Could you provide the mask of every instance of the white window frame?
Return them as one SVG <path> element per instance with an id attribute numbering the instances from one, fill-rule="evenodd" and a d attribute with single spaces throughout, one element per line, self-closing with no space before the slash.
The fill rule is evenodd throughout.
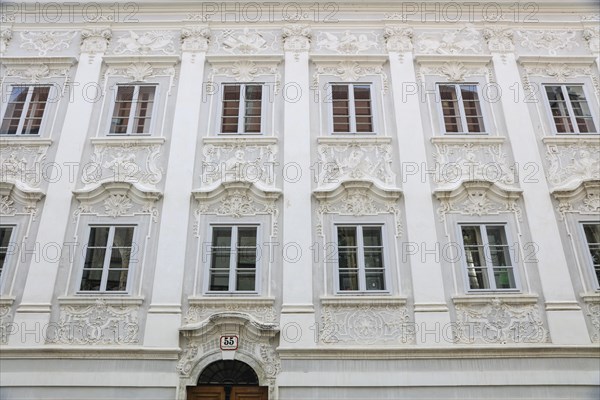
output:
<path id="1" fill-rule="evenodd" d="M 159 85 L 155 83 L 116 83 L 112 104 L 109 115 L 108 134 L 110 136 L 136 136 L 151 135 L 154 131 L 155 124 L 157 118 L 156 113 L 156 109 L 159 98 Z M 133 96 L 131 101 L 132 105 L 129 112 L 127 129 L 127 133 L 117 133 L 111 132 L 113 118 L 117 102 L 118 91 L 120 87 L 126 87 L 128 86 L 134 86 L 134 91 Z M 137 109 L 139 92 L 140 87 L 154 87 L 154 96 L 153 103 L 151 108 L 149 132 L 137 133 L 132 133 L 133 129 L 135 117 L 135 113 Z"/>
<path id="2" fill-rule="evenodd" d="M 76 293 L 81 294 L 102 294 L 117 295 L 130 294 L 134 272 L 133 267 L 132 258 L 139 248 L 136 244 L 136 238 L 139 230 L 139 226 L 135 224 L 91 224 L 87 226 L 87 230 L 85 246 L 82 252 L 82 258 L 81 265 L 76 283 Z M 123 291 L 106 291 L 106 285 L 108 276 L 110 261 L 110 256 L 112 253 L 112 244 L 114 240 L 114 235 L 116 227 L 130 227 L 135 228 L 132 237 L 132 250 L 129 262 L 126 289 Z M 82 290 L 81 286 L 87 253 L 87 249 L 92 228 L 101 228 L 106 227 L 110 228 L 107 240 L 101 279 L 100 290 Z"/>
<path id="3" fill-rule="evenodd" d="M 585 255 L 585 259 L 587 260 L 588 270 L 591 275 L 591 280 L 592 286 L 596 291 L 600 291 L 600 282 L 597 277 L 592 257 L 590 252 L 589 245 L 584 229 L 584 225 L 599 225 L 600 221 L 596 220 L 582 220 L 578 222 L 581 241 L 583 244 Z"/>
<path id="4" fill-rule="evenodd" d="M 335 136 L 340 135 L 356 135 L 360 136 L 365 135 L 377 135 L 377 130 L 375 108 L 375 100 L 373 97 L 373 82 L 334 82 L 332 81 L 327 83 L 327 93 L 329 105 L 328 109 L 329 119 L 328 129 L 331 135 Z M 333 86 L 343 86 L 349 86 L 348 94 L 349 92 L 349 106 L 350 132 L 334 132 L 333 95 Z M 354 96 L 354 86 L 368 86 L 369 88 L 371 110 L 372 132 L 356 132 L 356 120 Z"/>
<path id="5" fill-rule="evenodd" d="M 11 89 L 10 94 L 12 95 L 13 88 L 20 87 L 27 87 L 28 91 L 23 110 L 21 114 L 16 134 L 2 134 L 3 137 L 13 137 L 17 136 L 30 137 L 40 137 L 46 123 L 47 115 L 53 88 L 53 84 L 14 84 L 10 85 Z M 29 111 L 31 99 L 35 87 L 48 87 L 49 89 L 48 98 L 44 107 L 39 130 L 37 134 L 22 134 L 26 117 Z M 10 101 L 6 101 L 3 105 L 2 119 L 0 121 L 0 125 L 4 122 Z"/>
<path id="6" fill-rule="evenodd" d="M 436 82 L 436 94 L 438 101 L 438 118 L 441 130 L 444 135 L 489 135 L 488 122 L 486 115 L 485 107 L 483 106 L 481 88 L 480 82 L 474 81 L 469 82 Z M 463 128 L 467 128 L 467 131 L 457 132 L 447 132 L 444 119 L 444 115 L 442 103 L 440 87 L 442 85 L 454 87 L 458 102 L 460 117 Z M 483 124 L 483 131 L 479 132 L 469 132 L 467 122 L 464 106 L 462 99 L 462 94 L 458 88 L 462 85 L 472 85 L 476 86 L 478 99 L 480 107 Z"/>
<path id="7" fill-rule="evenodd" d="M 242 135 L 265 135 L 266 101 L 265 91 L 269 87 L 263 82 L 221 82 L 222 93 L 219 105 L 219 116 L 217 121 L 218 127 L 217 131 L 219 136 Z M 243 132 L 245 117 L 245 110 L 246 96 L 245 94 L 246 86 L 261 86 L 261 103 L 260 126 L 259 132 Z M 225 102 L 224 95 L 224 90 L 225 86 L 240 86 L 240 100 L 238 116 L 238 125 L 237 132 L 222 132 L 222 125 L 224 102 Z"/>
<path id="8" fill-rule="evenodd" d="M 263 250 L 261 248 L 259 239 L 262 237 L 262 225 L 258 223 L 249 222 L 240 224 L 218 223 L 211 223 L 209 226 L 209 235 L 210 241 L 208 245 L 208 260 L 206 264 L 205 284 L 204 290 L 205 294 L 214 295 L 229 295 L 233 294 L 246 295 L 256 295 L 260 293 L 262 277 L 261 258 Z M 237 247 L 238 227 L 256 227 L 256 246 L 255 285 L 255 289 L 251 291 L 232 290 L 231 288 L 236 286 L 237 270 L 237 262 L 238 256 Z M 212 262 L 213 230 L 220 227 L 232 228 L 232 232 L 230 246 L 229 275 L 228 290 L 224 291 L 216 291 L 210 289 Z"/>
<path id="9" fill-rule="evenodd" d="M 541 84 L 542 91 L 545 102 L 545 106 L 544 106 L 551 130 L 554 135 L 594 135 L 600 133 L 598 126 L 597 119 L 594 114 L 594 106 L 590 100 L 590 97 L 585 83 L 557 83 L 545 82 Z M 595 128 L 595 132 L 579 132 L 579 128 L 576 121 L 570 98 L 566 89 L 567 86 L 581 86 L 590 110 L 591 118 Z M 558 132 L 551 108 L 549 99 L 546 90 L 546 86 L 557 86 L 561 87 L 561 91 L 566 101 L 565 101 L 569 115 L 568 117 L 574 130 L 573 132 Z"/>
<path id="10" fill-rule="evenodd" d="M 333 224 L 333 241 L 335 249 L 333 287 L 337 295 L 374 295 L 387 294 L 391 293 L 391 283 L 390 278 L 391 270 L 388 262 L 389 258 L 387 254 L 388 250 L 388 245 L 386 239 L 386 227 L 384 223 L 379 223 L 375 222 L 371 223 L 367 222 L 362 223 L 342 222 L 337 222 Z M 338 227 L 353 227 L 357 228 L 357 247 L 359 286 L 358 290 L 340 290 L 339 281 L 339 266 Z M 363 227 L 379 227 L 382 239 L 382 253 L 385 290 L 366 290 L 366 274 L 364 262 L 364 254 Z"/>
<path id="11" fill-rule="evenodd" d="M 518 271 L 519 267 L 516 262 L 511 243 L 511 239 L 510 230 L 507 223 L 499 222 L 459 222 L 457 225 L 457 233 L 460 241 L 461 249 L 461 264 L 462 264 L 465 292 L 477 293 L 500 292 L 520 292 L 521 288 Z M 469 268 L 467 264 L 467 258 L 462 231 L 462 226 L 474 227 L 478 227 L 480 231 L 488 280 L 491 288 L 485 289 L 471 289 L 469 279 Z M 491 262 L 491 258 L 490 247 L 487 236 L 487 227 L 496 227 L 498 226 L 503 227 L 506 240 L 506 245 L 511 264 L 510 268 L 512 271 L 515 287 L 513 288 L 497 288 L 494 273 L 494 266 Z M 498 268 L 506 268 L 503 266 L 498 266 Z M 481 228 L 486 228 L 485 232 Z"/>
<path id="12" fill-rule="evenodd" d="M 16 225 L 12 224 L 1 224 L 0 227 L 1 229 L 10 228 L 11 230 L 8 242 L 7 251 L 4 261 L 2 265 L 0 265 L 0 283 L 7 274 L 6 270 L 10 264 L 10 259 L 12 255 L 8 253 L 11 248 L 11 243 L 15 243 L 12 239 L 15 237 Z"/>

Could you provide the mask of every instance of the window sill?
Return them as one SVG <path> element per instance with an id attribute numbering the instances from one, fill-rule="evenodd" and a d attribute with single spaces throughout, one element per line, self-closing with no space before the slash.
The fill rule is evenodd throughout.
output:
<path id="1" fill-rule="evenodd" d="M 22 145 L 45 145 L 49 146 L 54 142 L 50 139 L 42 138 L 38 135 L 0 135 L 0 144 L 5 145 L 15 144 Z"/>
<path id="2" fill-rule="evenodd" d="M 337 135 L 326 136 L 317 138 L 318 144 L 328 144 L 339 145 L 342 143 L 346 143 L 349 141 L 353 141 L 362 143 L 367 144 L 371 143 L 378 144 L 388 144 L 392 142 L 392 138 L 391 137 L 372 135 L 347 135 L 335 134 Z"/>
<path id="3" fill-rule="evenodd" d="M 137 135 L 113 135 L 105 137 L 96 137 L 89 139 L 93 145 L 121 145 L 125 143 L 130 144 L 161 144 L 165 143 L 166 139 L 165 137 L 157 137 Z"/>
<path id="4" fill-rule="evenodd" d="M 595 292 L 589 292 L 580 294 L 583 300 L 586 304 L 595 304 L 600 303 L 600 288 L 595 290 L 597 291 Z"/>
<path id="5" fill-rule="evenodd" d="M 188 301 L 190 305 L 209 305 L 216 306 L 221 305 L 225 306 L 230 305 L 236 305 L 242 303 L 246 305 L 269 306 L 273 306 L 275 302 L 275 298 L 267 297 L 260 297 L 260 295 L 246 295 L 248 294 L 238 295 L 234 294 L 220 295 L 207 294 L 204 296 L 189 296 Z"/>
<path id="6" fill-rule="evenodd" d="M 564 145 L 575 144 L 583 142 L 595 142 L 596 145 L 600 144 L 600 134 L 558 134 L 551 136 L 546 136 L 542 138 L 542 143 L 549 145 Z"/>
<path id="7" fill-rule="evenodd" d="M 330 305 L 330 306 L 343 305 L 347 306 L 352 305 L 362 305 L 366 304 L 375 305 L 403 306 L 406 305 L 407 299 L 406 297 L 387 295 L 379 293 L 371 295 L 367 293 L 361 294 L 354 293 L 352 294 L 338 294 L 334 296 L 325 296 L 320 298 L 321 303 L 323 306 Z"/>
<path id="8" fill-rule="evenodd" d="M 478 304 L 487 304 L 496 299 L 500 299 L 503 303 L 514 304 L 535 304 L 538 302 L 539 296 L 535 294 L 524 294 L 520 292 L 499 292 L 495 292 L 477 293 L 473 293 L 462 296 L 453 296 L 452 299 L 454 305 L 463 305 L 467 304 L 471 305 Z"/>
<path id="9" fill-rule="evenodd" d="M 219 136 L 207 137 L 203 138 L 203 144 L 219 144 L 230 143 L 235 142 L 241 140 L 239 139 L 245 140 L 251 143 L 264 144 L 276 144 L 278 140 L 276 137 L 270 136 L 246 135 L 217 135 Z"/>
<path id="10" fill-rule="evenodd" d="M 466 142 L 477 144 L 503 144 L 507 139 L 503 136 L 495 136 L 489 135 L 471 134 L 467 135 L 461 134 L 452 135 L 435 136 L 430 138 L 431 144 L 462 144 Z"/>
<path id="11" fill-rule="evenodd" d="M 132 296 L 126 293 L 120 294 L 89 294 L 79 293 L 72 296 L 59 297 L 57 302 L 61 305 L 91 305 L 98 301 L 101 301 L 109 305 L 117 306 L 132 305 L 142 305 L 144 300 L 143 297 Z"/>

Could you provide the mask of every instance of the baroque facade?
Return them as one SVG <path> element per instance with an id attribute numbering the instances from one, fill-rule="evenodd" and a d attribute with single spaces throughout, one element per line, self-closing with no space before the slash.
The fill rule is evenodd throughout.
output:
<path id="1" fill-rule="evenodd" d="M 154 1 L 146 3 L 94 3 L 93 10 L 78 3 L 4 3 L 0 36 L 2 99 L 0 206 L 0 397 L 8 399 L 56 398 L 67 399 L 265 399 L 598 398 L 600 343 L 600 58 L 597 3 L 518 3 L 502 1 L 492 4 L 419 2 L 173 3 Z"/>

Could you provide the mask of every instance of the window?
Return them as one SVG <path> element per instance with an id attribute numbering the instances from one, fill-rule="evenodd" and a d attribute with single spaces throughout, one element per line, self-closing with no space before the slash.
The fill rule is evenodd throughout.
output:
<path id="1" fill-rule="evenodd" d="M 464 249 L 469 289 L 474 290 L 490 290 L 515 289 L 516 285 L 514 277 L 514 273 L 504 226 L 500 225 L 462 225 L 461 230 Z"/>
<path id="2" fill-rule="evenodd" d="M 126 291 L 133 244 L 134 226 L 91 226 L 80 287 L 80 291 L 121 292 Z"/>
<path id="3" fill-rule="evenodd" d="M 262 129 L 262 116 L 263 84 L 223 84 L 223 103 L 221 121 L 221 133 L 232 133 L 236 134 L 257 133 L 261 133 Z"/>
<path id="4" fill-rule="evenodd" d="M 338 276 L 339 291 L 386 291 L 385 269 L 383 251 L 382 230 L 381 226 L 345 226 L 337 226 Z"/>
<path id="5" fill-rule="evenodd" d="M 555 128 L 557 133 L 591 133 L 596 131 L 591 112 L 586 99 L 582 85 L 544 85 L 547 98 Z"/>
<path id="6" fill-rule="evenodd" d="M 445 133 L 484 133 L 485 129 L 477 84 L 439 84 L 438 88 L 440 96 Z"/>
<path id="7" fill-rule="evenodd" d="M 115 134 L 139 134 L 150 133 L 150 127 L 156 87 L 154 86 L 131 85 L 125 86 L 118 86 L 110 129 L 110 133 Z"/>
<path id="8" fill-rule="evenodd" d="M 600 224 L 596 223 L 592 224 L 584 224 L 583 227 L 590 255 L 591 263 L 595 274 L 596 280 L 596 286 L 600 286 Z"/>
<path id="9" fill-rule="evenodd" d="M 257 256 L 257 226 L 213 226 L 212 231 L 212 239 L 210 251 L 209 291 L 224 292 L 256 292 Z"/>
<path id="10" fill-rule="evenodd" d="M 1 277 L 9 247 L 10 245 L 10 241 L 12 233 L 12 227 L 8 226 L 0 226 L 0 277 Z"/>
<path id="11" fill-rule="evenodd" d="M 371 85 L 367 84 L 332 84 L 331 89 L 333 133 L 373 133 L 373 122 L 371 92 Z"/>
<path id="12" fill-rule="evenodd" d="M 0 130 L 0 134 L 5 135 L 35 135 L 39 134 L 50 90 L 50 86 L 16 86 L 12 88 L 11 93 Z"/>

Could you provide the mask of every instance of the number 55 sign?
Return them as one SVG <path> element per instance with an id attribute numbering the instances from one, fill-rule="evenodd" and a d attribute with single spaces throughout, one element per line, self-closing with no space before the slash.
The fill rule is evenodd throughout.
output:
<path id="1" fill-rule="evenodd" d="M 220 339 L 220 349 L 225 351 L 226 350 L 237 350 L 238 348 L 238 336 L 221 336 Z"/>

